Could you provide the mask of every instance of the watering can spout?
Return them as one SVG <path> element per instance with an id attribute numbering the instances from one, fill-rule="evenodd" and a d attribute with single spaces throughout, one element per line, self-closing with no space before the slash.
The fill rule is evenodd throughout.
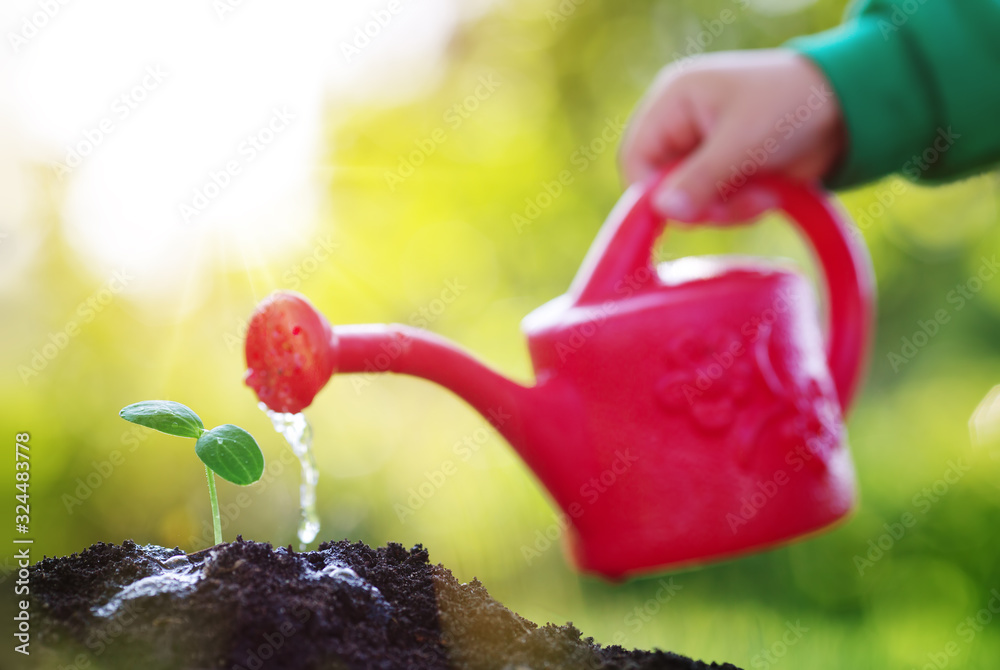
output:
<path id="1" fill-rule="evenodd" d="M 399 324 L 384 325 L 353 325 L 334 328 L 337 354 L 336 372 L 366 375 L 384 372 L 404 374 L 423 378 L 447 388 L 467 402 L 521 450 L 526 438 L 525 430 L 537 413 L 537 387 L 523 386 L 499 374 L 445 338 L 423 330 Z M 365 376 L 354 383 L 365 383 Z"/>
<path id="2" fill-rule="evenodd" d="M 302 411 L 335 373 L 355 373 L 355 388 L 364 388 L 376 373 L 396 373 L 420 377 L 446 387 L 469 403 L 531 463 L 531 444 L 548 438 L 551 421 L 546 420 L 546 410 L 559 401 L 559 393 L 543 393 L 538 386 L 523 386 L 497 373 L 443 337 L 405 325 L 353 325 L 333 327 L 304 297 L 293 292 L 282 291 L 272 294 L 259 305 L 250 319 L 246 339 L 247 371 L 245 381 L 256 393 L 260 401 L 273 411 L 292 413 Z"/>

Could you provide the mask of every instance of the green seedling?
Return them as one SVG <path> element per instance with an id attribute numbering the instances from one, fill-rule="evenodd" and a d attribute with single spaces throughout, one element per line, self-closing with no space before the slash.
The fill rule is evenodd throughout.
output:
<path id="1" fill-rule="evenodd" d="M 221 522 L 214 474 L 232 483 L 242 486 L 247 486 L 259 480 L 263 474 L 264 460 L 261 450 L 251 434 L 235 425 L 227 424 L 206 431 L 201 418 L 185 405 L 176 402 L 155 400 L 135 403 L 123 408 L 119 414 L 125 420 L 171 435 L 196 439 L 195 453 L 205 465 L 213 517 L 215 544 L 222 543 Z"/>

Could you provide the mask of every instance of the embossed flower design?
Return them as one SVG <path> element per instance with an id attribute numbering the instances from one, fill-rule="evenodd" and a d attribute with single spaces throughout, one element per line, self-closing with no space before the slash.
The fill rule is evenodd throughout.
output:
<path id="1" fill-rule="evenodd" d="M 792 447 L 802 445 L 817 458 L 816 465 L 827 462 L 833 449 L 838 446 L 841 421 L 836 399 L 822 390 L 818 381 L 810 377 L 790 399 L 791 406 L 788 413 L 784 414 L 778 425 L 778 436 L 783 443 Z"/>
<path id="2" fill-rule="evenodd" d="M 688 331 L 673 339 L 665 348 L 663 355 L 667 370 L 656 385 L 655 393 L 662 406 L 670 412 L 688 412 L 694 422 L 705 430 L 720 431 L 731 426 L 736 417 L 738 407 L 747 399 L 756 365 L 752 353 L 738 333 L 723 327 L 714 327 L 705 332 Z"/>

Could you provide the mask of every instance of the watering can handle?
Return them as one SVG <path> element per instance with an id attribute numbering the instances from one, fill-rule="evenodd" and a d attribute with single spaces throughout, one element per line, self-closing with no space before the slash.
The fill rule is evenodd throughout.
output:
<path id="1" fill-rule="evenodd" d="M 844 216 L 818 186 L 794 182 L 776 175 L 759 174 L 748 180 L 743 189 L 756 189 L 792 218 L 811 244 L 813 251 L 824 271 L 828 309 L 827 359 L 842 409 L 846 413 L 866 363 L 873 318 L 874 282 L 871 261 L 866 248 L 852 236 Z M 656 277 L 651 251 L 665 224 L 651 205 L 651 193 L 671 169 L 671 165 L 641 184 L 634 185 L 624 194 L 595 239 L 569 291 L 577 304 L 598 304 L 620 298 L 624 279 L 641 276 L 645 271 Z"/>

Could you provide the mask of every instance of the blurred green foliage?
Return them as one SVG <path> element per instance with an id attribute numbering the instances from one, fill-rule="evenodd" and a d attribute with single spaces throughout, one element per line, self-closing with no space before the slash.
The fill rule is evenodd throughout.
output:
<path id="1" fill-rule="evenodd" d="M 602 152 L 580 152 L 603 133 L 614 134 L 661 65 L 685 53 L 706 24 L 730 9 L 738 19 L 708 41 L 707 50 L 766 47 L 837 23 L 843 3 L 822 1 L 791 12 L 766 11 L 780 3 L 758 3 L 745 10 L 730 0 L 612 3 L 511 0 L 456 34 L 440 79 L 426 94 L 401 106 L 344 108 L 331 100 L 325 176 L 329 205 L 327 219 L 297 250 L 244 272 L 219 271 L 198 285 L 177 288 L 198 293 L 193 310 L 171 320 L 151 320 L 125 297 L 113 301 L 37 378 L 4 377 L 0 394 L 10 429 L 32 431 L 35 556 L 73 553 L 95 541 L 135 540 L 191 549 L 210 522 L 202 475 L 176 441 L 119 421 L 117 409 L 141 398 L 167 397 L 201 408 L 207 424 L 231 419 L 257 436 L 269 464 L 264 480 L 249 489 L 250 506 L 238 506 L 235 487 L 220 485 L 220 503 L 235 514 L 224 533 L 287 544 L 295 541 L 298 471 L 249 390 L 242 386 L 241 326 L 257 301 L 274 288 L 304 291 L 335 323 L 417 322 L 454 339 L 513 377 L 530 380 L 530 366 L 517 322 L 530 309 L 564 291 L 600 224 L 620 193 L 615 137 Z M 308 411 L 316 431 L 322 537 L 424 544 L 463 581 L 479 576 L 494 596 L 533 621 L 571 621 L 599 642 L 665 649 L 751 668 L 923 668 L 953 642 L 948 668 L 988 668 L 1000 657 L 1000 621 L 962 630 L 961 622 L 982 612 L 999 585 L 1000 444 L 971 442 L 968 419 L 1000 377 L 1000 282 L 987 282 L 959 311 L 947 296 L 1000 247 L 994 174 L 933 190 L 890 179 L 841 196 L 844 205 L 862 225 L 879 282 L 878 332 L 867 383 L 849 424 L 863 500 L 855 516 L 829 533 L 768 553 L 670 576 L 675 593 L 666 599 L 659 576 L 613 585 L 577 575 L 554 546 L 528 565 L 522 553 L 557 517 L 535 480 L 495 432 L 481 433 L 474 456 L 402 522 L 394 511 L 443 461 L 454 460 L 453 445 L 482 428 L 482 420 L 448 392 L 409 378 L 380 378 L 358 390 L 348 379 L 335 379 Z M 5 297 L 4 359 L 12 371 L 100 282 L 72 255 L 55 214 L 18 295 Z M 785 222 L 771 218 L 751 228 L 678 232 L 663 242 L 664 258 L 713 251 L 789 257 L 811 269 L 809 253 Z M 893 366 L 889 357 L 941 308 L 952 317 L 906 364 Z M 860 574 L 856 561 L 907 511 L 918 522 Z M 565 170 L 572 180 L 546 207 L 537 198 Z M 971 466 L 956 483 L 935 490 L 953 461 Z M 303 264 L 329 235 L 336 247 L 326 261 Z M 575 9 L 555 21 L 560 5 Z"/>

